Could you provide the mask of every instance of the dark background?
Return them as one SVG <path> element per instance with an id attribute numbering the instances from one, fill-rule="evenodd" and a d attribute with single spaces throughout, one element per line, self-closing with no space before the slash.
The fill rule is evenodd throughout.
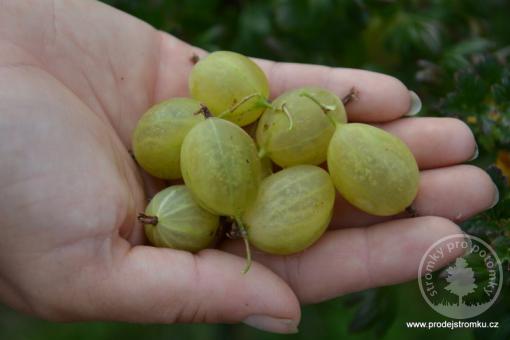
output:
<path id="1" fill-rule="evenodd" d="M 423 115 L 452 116 L 465 120 L 475 132 L 480 148 L 480 158 L 473 163 L 487 169 L 500 188 L 501 198 L 497 207 L 462 224 L 463 230 L 483 238 L 496 249 L 505 269 L 505 286 L 498 302 L 478 319 L 501 322 L 499 330 L 407 330 L 404 321 L 446 320 L 427 306 L 420 294 L 417 282 L 366 291 L 304 308 L 299 334 L 291 336 L 272 335 L 241 325 L 140 325 L 109 323 L 55 324 L 20 315 L 0 305 L 0 339 L 178 339 L 281 339 L 286 338 L 313 339 L 428 339 L 439 336 L 445 339 L 510 339 L 510 192 L 504 174 L 510 175 L 510 71 L 508 64 L 510 53 L 510 0 L 431 0 L 427 1 L 367 0 L 259 0 L 255 1 L 183 0 L 107 0 L 106 2 L 188 42 L 209 50 L 223 49 L 236 51 L 252 56 L 278 60 L 370 69 L 394 75 L 419 94 L 424 104 Z"/>

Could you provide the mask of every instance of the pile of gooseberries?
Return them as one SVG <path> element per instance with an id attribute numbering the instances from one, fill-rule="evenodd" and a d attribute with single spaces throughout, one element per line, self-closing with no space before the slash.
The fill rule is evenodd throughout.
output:
<path id="1" fill-rule="evenodd" d="M 269 84 L 264 72 L 249 58 L 235 52 L 219 51 L 210 54 L 196 63 L 189 77 L 190 98 L 171 98 L 152 107 L 140 118 L 133 135 L 133 154 L 138 163 L 149 175 L 166 180 L 183 180 L 184 184 L 172 185 L 155 195 L 138 219 L 143 223 L 147 238 L 155 246 L 195 252 L 215 246 L 222 233 L 243 239 L 246 247 L 246 273 L 251 263 L 250 245 L 270 254 L 287 255 L 300 252 L 311 246 L 323 235 L 331 220 L 337 192 L 354 207 L 373 215 L 388 216 L 400 213 L 410 206 L 417 193 L 419 181 L 418 167 L 412 153 L 402 141 L 381 129 L 362 123 L 348 123 L 344 105 L 350 98 L 340 98 L 324 88 L 310 86 L 292 89 L 269 102 Z"/>

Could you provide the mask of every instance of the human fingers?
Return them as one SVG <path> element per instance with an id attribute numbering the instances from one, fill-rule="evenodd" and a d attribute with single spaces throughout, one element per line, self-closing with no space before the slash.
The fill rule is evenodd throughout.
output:
<path id="1" fill-rule="evenodd" d="M 295 295 L 285 282 L 272 272 L 258 263 L 254 263 L 246 274 L 241 273 L 245 263 L 243 258 L 214 249 L 207 249 L 195 255 L 182 251 L 144 246 L 135 246 L 121 254 L 116 260 L 107 266 L 86 268 L 81 271 L 79 280 L 70 280 L 73 284 L 73 299 L 64 293 L 51 302 L 58 313 L 46 315 L 48 319 L 69 321 L 71 315 L 77 320 L 107 320 L 143 323 L 229 323 L 244 322 L 254 327 L 273 332 L 284 333 L 296 332 L 300 317 L 300 306 Z"/>
<path id="2" fill-rule="evenodd" d="M 289 284 L 302 303 L 315 303 L 349 293 L 375 287 L 394 284 L 414 279 L 418 276 L 418 268 L 422 257 L 430 246 L 443 237 L 461 233 L 460 227 L 446 219 L 429 216 L 385 222 L 368 228 L 353 228 L 329 231 L 315 244 L 303 252 L 288 256 L 278 256 L 266 254 L 259 251 L 252 252 L 255 260 L 270 268 Z M 243 254 L 242 244 L 236 241 L 226 242 L 223 249 L 238 254 Z M 438 263 L 442 267 L 462 254 L 459 250 L 446 254 Z"/>
<path id="3" fill-rule="evenodd" d="M 477 167 L 469 165 L 459 165 L 444 168 L 427 170 L 420 172 L 420 183 L 418 193 L 410 209 L 412 214 L 423 216 L 433 215 L 443 217 L 459 223 L 481 212 L 491 208 L 496 204 L 499 198 L 498 190 L 486 172 Z M 335 204 L 335 214 L 331 223 L 331 228 L 361 227 L 397 218 L 403 218 L 409 216 L 408 212 L 399 215 L 390 217 L 378 217 L 363 212 L 351 205 L 338 195 Z"/>
<path id="4" fill-rule="evenodd" d="M 395 78 L 384 74 L 359 69 L 341 68 L 335 68 L 326 66 L 277 62 L 255 59 L 265 72 L 269 80 L 271 91 L 273 97 L 293 88 L 311 85 L 323 87 L 330 90 L 342 98 L 354 90 L 356 99 L 349 102 L 347 112 L 349 121 L 376 122 L 384 122 L 393 120 L 407 114 L 412 114 L 421 108 L 421 104 L 416 94 L 410 92 L 402 82 Z"/>

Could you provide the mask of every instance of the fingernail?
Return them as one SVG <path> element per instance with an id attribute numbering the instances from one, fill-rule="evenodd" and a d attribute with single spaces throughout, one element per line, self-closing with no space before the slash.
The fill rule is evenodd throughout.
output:
<path id="1" fill-rule="evenodd" d="M 265 331 L 279 333 L 284 333 L 289 334 L 298 332 L 297 323 L 295 320 L 289 319 L 274 318 L 269 316 L 263 315 L 251 315 L 244 320 L 243 323 L 252 327 Z"/>
<path id="2" fill-rule="evenodd" d="M 422 108 L 422 104 L 421 100 L 417 94 L 413 91 L 408 91 L 410 92 L 411 102 L 411 106 L 409 111 L 404 115 L 407 116 L 414 116 L 418 114 L 421 110 Z"/>
<path id="3" fill-rule="evenodd" d="M 495 191 L 494 200 L 492 204 L 489 208 L 490 209 L 494 208 L 498 203 L 499 201 L 499 191 L 498 187 L 494 184 Z"/>
<path id="4" fill-rule="evenodd" d="M 477 159 L 479 155 L 479 149 L 477 144 L 475 142 L 475 150 L 472 157 L 467 161 L 472 161 Z"/>

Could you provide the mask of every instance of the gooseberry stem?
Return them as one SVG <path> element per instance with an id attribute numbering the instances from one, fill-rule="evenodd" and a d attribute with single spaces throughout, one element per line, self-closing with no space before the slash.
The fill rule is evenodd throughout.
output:
<path id="1" fill-rule="evenodd" d="M 197 54 L 193 53 L 193 54 L 190 58 L 190 60 L 193 65 L 199 62 L 197 61 L 200 61 L 200 57 Z"/>
<path id="2" fill-rule="evenodd" d="M 212 113 L 210 111 L 205 105 L 201 104 L 200 103 L 201 108 L 196 112 L 195 111 L 194 115 L 203 114 L 205 118 L 209 118 L 213 117 Z"/>
<path id="3" fill-rule="evenodd" d="M 255 97 L 259 97 L 265 100 L 261 101 L 260 101 L 256 104 L 266 106 L 264 105 L 269 105 L 267 101 L 261 94 L 257 93 L 253 93 L 243 98 L 237 103 L 229 109 L 221 113 L 218 117 L 221 118 L 233 112 L 246 102 Z"/>
<path id="4" fill-rule="evenodd" d="M 349 94 L 342 98 L 342 103 L 345 105 L 353 101 L 355 101 L 359 99 L 359 94 L 358 90 L 354 87 L 353 86 L 350 90 Z"/>
<path id="5" fill-rule="evenodd" d="M 330 111 L 332 111 L 336 109 L 336 106 L 334 105 L 326 105 L 322 103 L 310 94 L 306 92 L 302 92 L 301 95 L 302 96 L 308 98 L 318 105 L 325 114 L 326 114 Z"/>
<path id="6" fill-rule="evenodd" d="M 153 216 L 147 215 L 143 213 L 139 213 L 137 219 L 144 224 L 157 225 L 158 223 L 158 218 L 155 216 Z"/>
<path id="7" fill-rule="evenodd" d="M 257 106 L 260 107 L 264 107 L 269 109 L 273 109 L 273 105 L 265 98 L 261 96 L 257 103 Z"/>
<path id="8" fill-rule="evenodd" d="M 408 215 L 410 217 L 418 217 L 419 215 L 415 209 L 414 209 L 412 205 L 408 206 L 405 210 L 405 211 Z"/>
<path id="9" fill-rule="evenodd" d="M 249 270 L 251 266 L 252 262 L 251 251 L 250 245 L 248 239 L 248 235 L 245 227 L 243 223 L 239 217 L 236 217 L 235 220 L 241 236 L 243 239 L 245 245 L 246 257 L 246 263 L 245 267 L 242 272 L 242 274 L 246 274 Z"/>
<path id="10" fill-rule="evenodd" d="M 283 103 L 281 106 L 281 110 L 285 113 L 289 120 L 289 125 L 288 129 L 290 132 L 293 128 L 293 120 L 289 110 L 288 109 L 286 103 Z"/>

